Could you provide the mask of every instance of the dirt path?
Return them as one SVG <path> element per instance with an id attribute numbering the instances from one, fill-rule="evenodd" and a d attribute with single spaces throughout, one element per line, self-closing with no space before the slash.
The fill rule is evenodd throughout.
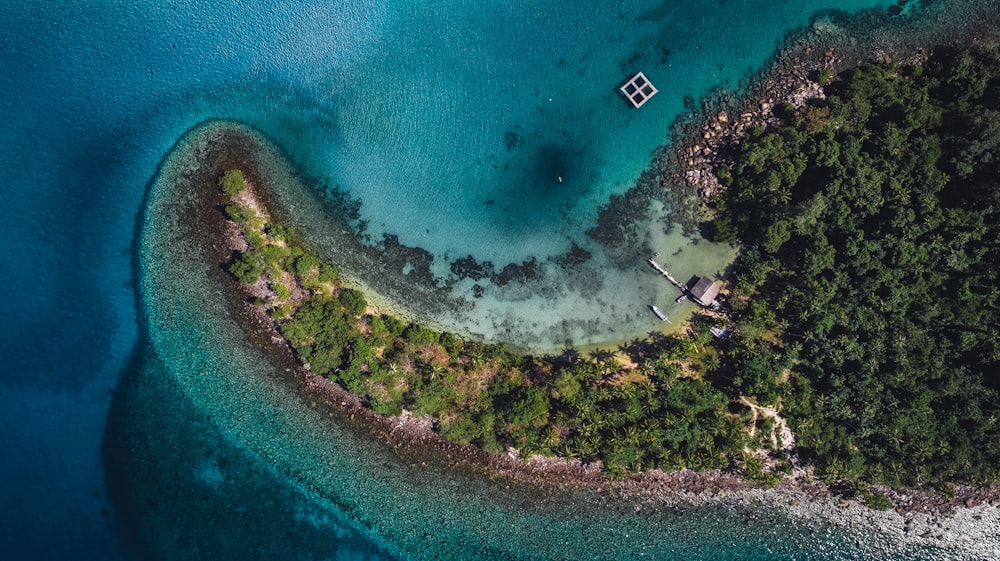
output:
<path id="1" fill-rule="evenodd" d="M 751 408 L 754 414 L 753 424 L 751 430 L 751 437 L 756 434 L 756 422 L 759 415 L 771 419 L 774 427 L 771 433 L 770 438 L 774 449 L 783 451 L 787 456 L 792 467 L 792 477 L 797 478 L 807 475 L 806 471 L 801 466 L 795 442 L 795 436 L 784 420 L 773 406 L 763 407 L 753 403 L 745 397 L 741 397 L 739 401 Z"/>

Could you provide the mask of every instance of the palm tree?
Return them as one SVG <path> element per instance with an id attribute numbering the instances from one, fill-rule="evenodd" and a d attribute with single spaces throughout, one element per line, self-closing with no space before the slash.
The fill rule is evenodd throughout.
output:
<path id="1" fill-rule="evenodd" d="M 792 192 L 790 187 L 786 185 L 782 185 L 775 193 L 775 200 L 781 204 L 789 204 L 792 199 Z"/>
<path id="2" fill-rule="evenodd" d="M 703 362 L 707 372 L 711 372 L 717 370 L 721 364 L 721 359 L 718 353 L 714 352 L 709 352 L 704 355 Z"/>

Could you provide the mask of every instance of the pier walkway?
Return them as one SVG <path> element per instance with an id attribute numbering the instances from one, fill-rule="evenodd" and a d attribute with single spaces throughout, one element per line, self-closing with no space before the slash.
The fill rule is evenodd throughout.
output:
<path id="1" fill-rule="evenodd" d="M 673 284 L 679 289 L 683 292 L 686 290 L 686 286 L 678 281 L 666 270 L 660 265 L 651 257 L 648 260 L 648 261 L 652 267 L 662 274 L 665 278 Z"/>

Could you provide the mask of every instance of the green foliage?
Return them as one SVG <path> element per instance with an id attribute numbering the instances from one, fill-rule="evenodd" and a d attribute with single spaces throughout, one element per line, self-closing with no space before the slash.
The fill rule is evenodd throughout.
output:
<path id="1" fill-rule="evenodd" d="M 229 217 L 242 225 L 251 250 L 237 257 L 228 269 L 239 280 L 252 283 L 285 267 L 313 294 L 296 309 L 287 303 L 270 310 L 297 356 L 317 374 L 335 380 L 380 413 L 394 415 L 405 409 L 432 416 L 443 437 L 498 453 L 505 448 L 602 462 L 608 473 L 619 476 L 647 468 L 722 469 L 736 458 L 751 479 L 770 486 L 789 466 L 766 473 L 759 457 L 741 455 L 746 442 L 741 411 L 726 394 L 753 396 L 761 405 L 780 404 L 797 435 L 801 453 L 824 480 L 849 479 L 913 485 L 949 480 L 988 482 L 1000 479 L 1000 378 L 999 278 L 1000 246 L 1000 63 L 992 53 L 941 51 L 920 68 L 864 67 L 827 86 L 827 96 L 800 109 L 781 107 L 782 126 L 750 128 L 731 167 L 715 170 L 728 192 L 712 201 L 719 216 L 707 229 L 713 240 L 744 243 L 737 267 L 739 335 L 704 352 L 710 334 L 696 323 L 693 337 L 669 337 L 633 372 L 623 372 L 617 362 L 586 359 L 550 362 L 385 316 L 367 316 L 364 294 L 339 286 L 338 270 L 290 243 L 291 233 L 246 208 L 226 207 Z M 884 495 L 860 494 L 871 508 L 892 508 Z M 711 382 L 683 377 L 679 362 L 687 363 L 684 373 L 708 371 Z M 279 301 L 289 298 L 286 286 L 274 284 Z M 764 436 L 772 430 L 765 419 L 758 428 Z"/>
<path id="2" fill-rule="evenodd" d="M 225 194 L 233 196 L 244 191 L 246 185 L 244 174 L 240 169 L 226 170 L 219 181 L 220 187 Z"/>
<path id="3" fill-rule="evenodd" d="M 774 253 L 778 251 L 782 245 L 791 238 L 791 224 L 789 220 L 785 219 L 778 219 L 767 227 L 763 244 L 763 248 L 769 253 Z"/>
<path id="4" fill-rule="evenodd" d="M 309 362 L 312 371 L 319 375 L 330 375 L 343 366 L 348 350 L 348 344 L 358 332 L 345 316 L 343 308 L 337 300 L 330 298 L 311 298 L 302 304 L 291 319 L 281 325 L 282 332 L 296 351 Z"/>
<path id="5" fill-rule="evenodd" d="M 265 264 L 276 271 L 280 270 L 285 258 L 288 253 L 286 248 L 276 245 L 264 243 L 262 242 L 257 245 L 256 253 Z"/>
<path id="6" fill-rule="evenodd" d="M 405 337 L 408 341 L 417 346 L 423 346 L 428 344 L 438 342 L 439 334 L 419 324 L 413 324 L 405 331 Z"/>
<path id="7" fill-rule="evenodd" d="M 567 369 L 562 371 L 557 375 L 552 384 L 553 393 L 553 397 L 570 406 L 574 405 L 579 394 L 582 388 L 580 380 Z"/>
<path id="8" fill-rule="evenodd" d="M 296 259 L 295 263 L 294 272 L 300 276 L 304 276 L 310 273 L 319 266 L 319 260 L 315 257 L 309 254 L 303 254 Z"/>
<path id="9" fill-rule="evenodd" d="M 883 493 L 870 493 L 865 499 L 865 505 L 872 510 L 881 511 L 886 511 L 893 508 L 893 504 Z"/>
<path id="10" fill-rule="evenodd" d="M 264 224 L 263 218 L 259 216 L 253 208 L 244 206 L 245 207 L 241 207 L 241 211 L 244 217 L 249 233 L 261 238 L 261 236 Z"/>
<path id="11" fill-rule="evenodd" d="M 763 481 L 765 476 L 763 460 L 755 455 L 745 453 L 743 456 L 743 470 L 746 477 L 752 481 Z"/>
<path id="12" fill-rule="evenodd" d="M 252 284 L 258 281 L 263 271 L 261 263 L 254 255 L 247 253 L 243 253 L 236 258 L 229 267 L 229 272 L 239 281 L 246 284 Z"/>
<path id="13" fill-rule="evenodd" d="M 283 320 L 289 318 L 292 312 L 291 305 L 285 304 L 272 309 L 272 317 L 276 320 Z"/>
<path id="14" fill-rule="evenodd" d="M 394 337 L 401 337 L 406 327 L 406 325 L 399 319 L 393 316 L 383 316 L 381 318 L 384 322 L 385 327 L 390 336 Z"/>
<path id="15" fill-rule="evenodd" d="M 730 168 L 727 166 L 720 166 L 716 171 L 716 175 L 722 185 L 727 186 L 731 186 L 733 182 L 733 177 Z"/>
<path id="16" fill-rule="evenodd" d="M 722 243 L 735 243 L 738 238 L 738 231 L 729 218 L 725 217 L 721 217 L 712 221 L 708 226 L 707 237 L 715 242 Z"/>
<path id="17" fill-rule="evenodd" d="M 244 223 L 246 220 L 243 210 L 239 205 L 227 205 L 224 209 L 226 213 L 230 220 L 237 223 Z"/>
<path id="18" fill-rule="evenodd" d="M 384 320 L 382 316 L 371 316 L 368 323 L 371 335 L 373 338 L 386 343 L 389 337 L 389 333 Z"/>
<path id="19" fill-rule="evenodd" d="M 482 437 L 483 426 L 475 419 L 463 415 L 442 425 L 439 431 L 443 437 L 453 442 L 464 445 L 469 444 Z"/>
<path id="20" fill-rule="evenodd" d="M 289 290 L 285 285 L 278 283 L 272 286 L 276 296 L 279 300 L 283 300 L 288 299 L 290 295 Z"/>
<path id="21" fill-rule="evenodd" d="M 271 222 L 269 222 L 263 225 L 263 232 L 271 239 L 275 241 L 283 242 L 287 241 L 289 235 L 288 231 L 285 227 Z"/>
<path id="22" fill-rule="evenodd" d="M 520 425 L 527 425 L 537 427 L 543 427 L 548 423 L 549 411 L 549 397 L 542 387 L 533 386 L 525 389 L 522 393 L 519 400 L 513 404 L 512 409 L 511 421 Z"/>
<path id="23" fill-rule="evenodd" d="M 337 268 L 330 264 L 322 263 L 319 267 L 318 281 L 325 283 L 335 283 L 339 282 L 339 272 Z"/>
<path id="24" fill-rule="evenodd" d="M 358 317 L 365 311 L 367 304 L 363 294 L 358 290 L 346 288 L 342 290 L 339 296 L 339 300 L 346 314 L 353 317 Z"/>
<path id="25" fill-rule="evenodd" d="M 462 340 L 454 334 L 449 332 L 441 333 L 440 342 L 452 358 L 457 358 L 463 349 L 464 345 Z"/>

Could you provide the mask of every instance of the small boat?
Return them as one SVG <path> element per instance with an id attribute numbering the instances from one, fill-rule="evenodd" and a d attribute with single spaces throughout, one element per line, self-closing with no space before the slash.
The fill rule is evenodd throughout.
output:
<path id="1" fill-rule="evenodd" d="M 688 299 L 688 296 L 685 294 L 680 295 L 675 301 L 677 304 L 682 303 Z"/>
<path id="2" fill-rule="evenodd" d="M 722 340 L 726 340 L 730 337 L 731 333 L 730 331 L 717 327 L 711 327 L 710 330 L 713 336 Z"/>
<path id="3" fill-rule="evenodd" d="M 656 314 L 659 319 L 664 321 L 668 319 L 666 314 L 663 313 L 657 306 L 653 305 L 654 306 L 651 306 L 652 311 Z"/>

